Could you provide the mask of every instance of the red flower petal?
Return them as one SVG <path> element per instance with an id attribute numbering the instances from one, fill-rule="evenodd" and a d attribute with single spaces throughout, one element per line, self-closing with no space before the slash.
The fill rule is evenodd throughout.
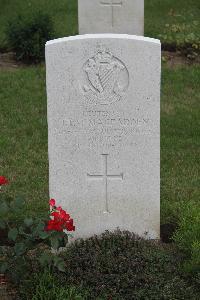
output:
<path id="1" fill-rule="evenodd" d="M 60 213 L 58 212 L 52 212 L 51 215 L 52 216 L 56 218 L 59 218 L 60 220 Z"/>
<path id="2" fill-rule="evenodd" d="M 57 209 L 55 210 L 62 211 L 62 207 L 60 206 L 55 208 Z"/>
<path id="3" fill-rule="evenodd" d="M 53 231 L 51 230 L 57 231 L 61 231 L 59 232 L 63 231 L 63 224 L 61 222 L 53 220 L 49 220 L 47 225 L 45 229 L 47 231 Z"/>
<path id="4" fill-rule="evenodd" d="M 60 217 L 66 221 L 68 221 L 70 219 L 70 215 L 65 212 L 67 211 L 61 210 L 60 213 Z"/>
<path id="5" fill-rule="evenodd" d="M 73 219 L 70 219 L 66 224 L 66 229 L 69 231 L 75 231 L 75 226 L 73 224 Z"/>
<path id="6" fill-rule="evenodd" d="M 0 185 L 5 185 L 9 183 L 9 182 L 6 177 L 2 176 L 0 176 Z"/>
<path id="7" fill-rule="evenodd" d="M 53 207 L 53 205 L 54 207 L 56 202 L 55 199 L 50 199 L 49 204 L 49 205 Z"/>

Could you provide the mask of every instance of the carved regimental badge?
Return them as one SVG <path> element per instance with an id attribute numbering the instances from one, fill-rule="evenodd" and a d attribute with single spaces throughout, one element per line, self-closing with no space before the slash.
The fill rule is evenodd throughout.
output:
<path id="1" fill-rule="evenodd" d="M 103 50 L 98 52 L 95 56 L 87 60 L 83 67 L 85 74 L 85 79 L 86 83 L 83 87 L 84 94 L 89 103 L 107 105 L 115 102 L 121 100 L 121 99 L 128 87 L 129 83 L 129 76 L 128 71 L 124 63 L 114 56 L 111 52 Z"/>

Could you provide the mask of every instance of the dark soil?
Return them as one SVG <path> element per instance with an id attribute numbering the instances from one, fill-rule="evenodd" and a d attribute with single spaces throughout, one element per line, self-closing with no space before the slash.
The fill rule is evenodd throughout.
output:
<path id="1" fill-rule="evenodd" d="M 16 292 L 17 292 L 15 288 L 10 284 L 4 274 L 0 274 L 0 299 L 3 300 L 12 300 L 16 299 Z"/>
<path id="2" fill-rule="evenodd" d="M 171 243 L 173 242 L 172 238 L 174 233 L 177 228 L 177 225 L 176 224 L 168 223 L 166 224 L 162 224 L 160 229 L 160 233 L 161 241 L 164 243 Z"/>
<path id="3" fill-rule="evenodd" d="M 0 70 L 7 70 L 16 69 L 22 66 L 26 66 L 24 64 L 20 62 L 15 59 L 15 56 L 13 52 L 8 52 L 10 53 L 0 53 Z"/>
<path id="4" fill-rule="evenodd" d="M 178 52 L 162 51 L 162 58 L 163 62 L 167 64 L 167 66 L 171 68 L 175 68 L 183 66 L 188 66 L 196 64 L 200 64 L 200 57 L 194 60 L 189 59 Z"/>

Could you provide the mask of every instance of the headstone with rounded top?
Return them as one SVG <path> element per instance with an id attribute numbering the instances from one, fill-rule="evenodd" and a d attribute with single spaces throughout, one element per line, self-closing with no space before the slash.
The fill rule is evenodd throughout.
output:
<path id="1" fill-rule="evenodd" d="M 100 234 L 106 230 L 112 231 L 116 229 L 131 231 L 143 237 L 155 239 L 159 238 L 160 220 L 160 92 L 161 47 L 158 40 L 148 38 L 126 35 L 103 34 L 99 35 L 87 35 L 64 38 L 47 42 L 46 50 L 47 85 L 48 107 L 48 133 L 50 197 L 56 199 L 58 204 L 68 211 L 74 219 L 76 230 L 74 234 L 75 238 L 86 238 L 96 234 Z"/>

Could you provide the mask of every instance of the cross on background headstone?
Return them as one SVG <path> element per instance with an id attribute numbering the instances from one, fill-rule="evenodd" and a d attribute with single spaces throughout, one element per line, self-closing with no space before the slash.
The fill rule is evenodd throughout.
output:
<path id="1" fill-rule="evenodd" d="M 92 174 L 87 174 L 87 176 L 91 179 L 99 179 L 104 181 L 105 194 L 106 208 L 105 213 L 110 213 L 109 209 L 108 200 L 108 179 L 119 179 L 123 180 L 123 173 L 122 173 L 118 175 L 109 175 L 108 172 L 108 154 L 102 154 L 103 160 L 103 174 L 96 174 L 90 175 Z"/>
<path id="2" fill-rule="evenodd" d="M 112 12 L 112 27 L 114 27 L 114 8 L 116 7 L 120 7 L 124 4 L 123 3 L 122 1 L 118 2 L 115 0 L 107 0 L 107 3 L 106 1 L 102 1 L 99 3 L 103 6 L 110 7 Z"/>
<path id="3" fill-rule="evenodd" d="M 78 0 L 78 8 L 79 30 L 79 34 L 83 34 L 112 33 L 123 34 L 140 35 L 144 35 L 144 0 Z"/>

